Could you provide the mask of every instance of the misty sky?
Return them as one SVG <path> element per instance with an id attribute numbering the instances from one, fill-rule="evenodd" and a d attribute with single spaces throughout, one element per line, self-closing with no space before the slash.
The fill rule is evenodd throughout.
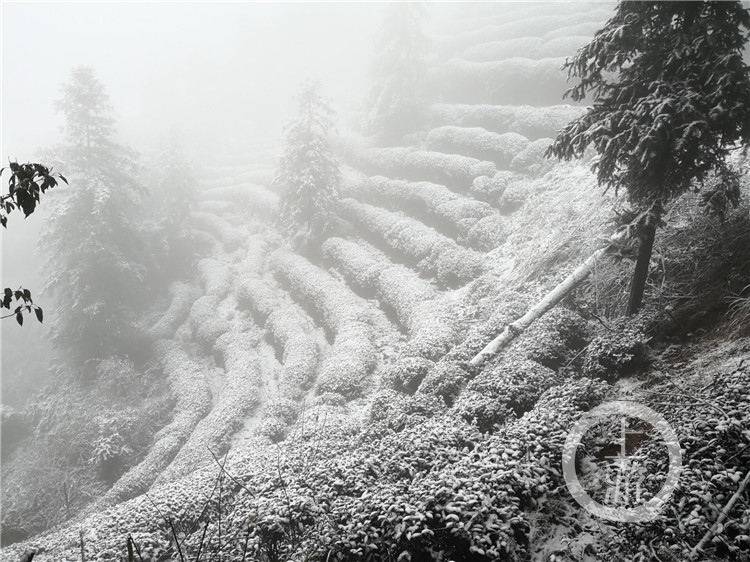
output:
<path id="1" fill-rule="evenodd" d="M 2 140 L 0 156 L 5 164 L 9 157 L 21 162 L 38 160 L 38 149 L 48 147 L 60 139 L 61 116 L 54 112 L 53 104 L 74 65 L 91 65 L 110 95 L 121 142 L 146 153 L 173 128 L 180 133 L 191 157 L 201 161 L 239 141 L 255 137 L 280 137 L 283 125 L 296 113 L 293 97 L 304 78 L 316 78 L 340 115 L 359 107 L 366 88 L 374 35 L 382 19 L 384 5 L 372 3 L 142 3 L 132 2 L 114 3 L 2 2 Z M 14 213 L 3 235 L 3 281 L 36 288 L 29 278 L 41 264 L 38 258 L 23 259 L 36 238 L 42 211 L 26 220 Z"/>

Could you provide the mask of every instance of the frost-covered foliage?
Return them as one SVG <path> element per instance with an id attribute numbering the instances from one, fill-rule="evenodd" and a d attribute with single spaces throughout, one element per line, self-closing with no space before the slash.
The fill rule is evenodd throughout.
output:
<path id="1" fill-rule="evenodd" d="M 391 388 L 401 393 L 414 394 L 425 377 L 434 366 L 434 361 L 420 357 L 401 357 L 398 361 L 384 368 L 381 374 L 381 381 L 384 386 Z"/>
<path id="2" fill-rule="evenodd" d="M 390 248 L 400 259 L 404 260 L 420 271 L 432 273 L 440 285 L 452 287 L 463 284 L 479 276 L 482 271 L 482 261 L 477 253 L 466 249 L 421 223 L 405 216 L 345 198 L 342 202 L 342 215 L 362 229 L 369 236 Z"/>
<path id="3" fill-rule="evenodd" d="M 424 15 L 424 9 L 421 5 L 411 2 L 387 4 L 384 20 L 376 38 L 375 55 L 371 70 L 372 78 L 368 101 L 369 108 L 368 125 L 370 131 L 385 139 L 398 137 L 419 127 L 424 107 L 426 66 L 428 41 L 421 29 L 419 19 Z"/>
<path id="4" fill-rule="evenodd" d="M 93 505 L 89 511 L 95 512 L 127 500 L 141 494 L 151 486 L 159 475 L 173 459 L 201 419 L 209 412 L 211 405 L 211 395 L 205 375 L 205 368 L 191 359 L 178 342 L 162 340 L 155 344 L 155 355 L 167 377 L 171 391 L 175 399 L 174 414 L 172 421 L 154 436 L 153 443 L 144 459 L 123 476 L 99 499 Z"/>
<path id="5" fill-rule="evenodd" d="M 150 293 L 146 283 L 154 267 L 145 237 L 143 188 L 138 179 L 139 168 L 134 152 L 115 143 L 115 130 L 104 86 L 96 78 L 91 68 L 78 66 L 62 89 L 62 99 L 56 104 L 65 118 L 65 143 L 53 149 L 69 180 L 69 186 L 60 186 L 49 196 L 50 210 L 41 237 L 41 245 L 48 257 L 45 269 L 47 275 L 46 288 L 58 300 L 50 325 L 53 344 L 70 360 L 81 367 L 93 365 L 87 360 L 107 358 L 111 355 L 137 353 L 139 335 L 136 326 L 140 305 L 150 303 Z"/>
<path id="6" fill-rule="evenodd" d="M 213 199 L 199 201 L 196 206 L 198 211 L 213 214 L 219 216 L 226 214 L 232 213 L 236 211 L 236 204 L 230 201 L 214 199 Z"/>
<path id="7" fill-rule="evenodd" d="M 519 184 L 525 184 L 529 182 L 525 177 L 517 173 L 508 171 L 499 171 L 495 175 L 490 177 L 486 176 L 479 177 L 474 180 L 470 189 L 470 193 L 479 200 L 487 202 L 493 206 L 499 208 L 503 207 L 503 197 L 507 189 L 515 190 Z"/>
<path id="8" fill-rule="evenodd" d="M 216 296 L 221 299 L 225 297 L 232 287 L 232 269 L 226 264 L 210 258 L 203 258 L 198 262 L 197 267 L 201 283 L 204 290 L 204 294 Z"/>
<path id="9" fill-rule="evenodd" d="M 361 202 L 373 204 L 392 210 L 401 210 L 422 221 L 433 226 L 442 233 L 461 242 L 465 242 L 471 228 L 480 220 L 495 213 L 486 203 L 458 195 L 443 186 L 427 182 L 409 182 L 401 180 L 393 180 L 380 176 L 361 178 L 353 178 L 345 187 L 344 194 Z"/>
<path id="10" fill-rule="evenodd" d="M 396 431 L 401 431 L 407 426 L 413 425 L 424 419 L 433 417 L 444 412 L 446 408 L 444 403 L 439 397 L 421 394 L 413 395 L 405 395 L 395 391 L 386 389 L 381 391 L 374 397 L 370 409 L 370 420 L 375 423 L 381 423 Z"/>
<path id="11" fill-rule="evenodd" d="M 630 321 L 626 319 L 616 323 L 616 330 L 605 332 L 592 339 L 586 349 L 583 359 L 583 372 L 590 377 L 598 377 L 606 381 L 613 382 L 622 377 L 634 373 L 646 366 L 649 360 L 648 344 L 649 338 L 645 335 L 643 326 L 634 321 Z"/>
<path id="12" fill-rule="evenodd" d="M 454 54 L 467 50 L 472 47 L 494 42 L 500 39 L 506 40 L 534 37 L 546 39 L 554 38 L 553 34 L 559 29 L 585 22 L 594 28 L 590 33 L 570 33 L 591 35 L 600 28 L 612 12 L 612 3 L 604 7 L 593 5 L 587 12 L 577 8 L 573 14 L 553 15 L 543 12 L 510 14 L 502 19 L 502 23 L 487 25 L 487 19 L 479 20 L 481 24 L 468 31 L 445 38 L 439 43 L 439 47 L 442 52 Z M 558 56 L 568 56 L 575 53 L 562 52 Z M 548 5 L 554 10 L 556 4 L 546 4 L 544 10 Z M 522 53 L 516 56 L 532 56 Z"/>
<path id="13" fill-rule="evenodd" d="M 276 214 L 279 204 L 279 196 L 270 190 L 260 186 L 246 183 L 233 184 L 234 180 L 229 180 L 229 185 L 202 190 L 199 196 L 202 201 L 201 206 L 202 211 L 212 212 L 209 203 L 215 207 L 218 202 L 232 203 L 231 207 L 223 207 L 223 212 L 241 210 L 263 219 L 272 219 Z"/>
<path id="14" fill-rule="evenodd" d="M 517 133 L 504 133 L 500 134 L 488 131 L 480 127 L 467 127 L 443 126 L 430 131 L 426 140 L 429 149 L 444 152 L 452 152 L 495 163 L 499 169 L 507 169 L 518 154 L 529 146 L 529 140 Z"/>
<path id="15" fill-rule="evenodd" d="M 535 59 L 515 57 L 498 61 L 484 62 L 472 62 L 460 59 L 452 59 L 445 63 L 435 74 L 432 79 L 442 94 L 441 98 L 447 102 L 488 104 L 525 104 L 542 106 L 557 103 L 562 99 L 567 88 L 565 75 L 560 69 L 566 57 Z"/>
<path id="16" fill-rule="evenodd" d="M 382 254 L 364 244 L 331 237 L 324 246 L 325 256 L 339 268 L 349 282 L 369 292 L 374 292 L 383 307 L 391 312 L 397 323 L 411 336 L 401 351 L 407 355 L 436 359 L 444 354 L 455 340 L 456 334 L 457 314 L 442 302 L 437 300 L 438 295 L 433 287 L 408 268 L 388 262 Z"/>
<path id="17" fill-rule="evenodd" d="M 227 221 L 213 214 L 195 211 L 190 214 L 191 220 L 195 228 L 206 231 L 222 244 L 227 252 L 233 252 L 246 242 L 247 235 L 236 229 Z"/>
<path id="18" fill-rule="evenodd" d="M 260 334 L 256 332 L 227 332 L 217 340 L 215 348 L 221 355 L 225 371 L 211 411 L 196 425 L 186 443 L 182 446 L 174 459 L 159 475 L 153 486 L 178 479 L 192 472 L 199 467 L 213 462 L 212 453 L 218 457 L 223 455 L 229 447 L 229 441 L 232 436 L 242 425 L 247 415 L 254 410 L 260 401 L 260 390 L 261 376 L 259 363 L 255 349 L 260 338 Z"/>
<path id="19" fill-rule="evenodd" d="M 250 308 L 258 322 L 268 330 L 282 364 L 278 386 L 279 395 L 284 399 L 298 401 L 302 399 L 313 383 L 318 359 L 318 346 L 309 321 L 301 310 L 275 293 L 268 282 L 259 278 L 247 276 L 237 284 L 237 298 L 241 306 Z"/>
<path id="20" fill-rule="evenodd" d="M 194 302 L 191 308 L 189 317 L 190 325 L 192 329 L 194 338 L 206 349 L 210 349 L 219 337 L 229 329 L 230 324 L 219 309 L 220 299 L 213 295 L 205 295 Z"/>
<path id="21" fill-rule="evenodd" d="M 554 161 L 545 157 L 545 152 L 552 143 L 552 139 L 546 138 L 542 138 L 534 141 L 516 155 L 510 163 L 511 170 L 539 177 L 554 167 Z"/>
<path id="22" fill-rule="evenodd" d="M 487 367 L 467 385 L 466 390 L 462 392 L 453 411 L 469 422 L 475 424 L 482 431 L 489 431 L 497 428 L 509 418 L 521 416 L 532 408 L 542 394 L 548 389 L 561 383 L 562 379 L 551 370 L 534 361 L 524 360 L 509 360 L 504 358 L 495 364 Z"/>
<path id="23" fill-rule="evenodd" d="M 177 329 L 187 318 L 194 302 L 199 297 L 199 293 L 196 287 L 178 281 L 174 281 L 169 287 L 170 306 L 158 321 L 148 330 L 148 336 L 154 340 L 171 338 Z"/>
<path id="24" fill-rule="evenodd" d="M 339 281 L 323 270 L 315 266 L 302 257 L 279 249 L 271 257 L 271 267 L 299 301 L 310 311 L 311 315 L 333 335 L 333 345 L 322 365 L 317 388 L 319 393 L 334 392 L 351 399 L 364 390 L 364 386 L 375 362 L 374 334 L 370 323 L 373 318 L 373 313 L 366 301 L 358 297 Z"/>
<path id="25" fill-rule="evenodd" d="M 320 95 L 316 83 L 307 83 L 299 95 L 299 116 L 287 126 L 287 140 L 273 184 L 282 190 L 279 206 L 279 219 L 281 227 L 294 247 L 302 247 L 310 243 L 319 244 L 332 227 L 339 194 L 340 173 L 339 164 L 330 148 L 326 137 L 333 128 L 331 119 L 333 112 Z"/>
<path id="26" fill-rule="evenodd" d="M 586 107 L 571 105 L 551 105 L 543 107 L 533 107 L 529 105 L 447 104 L 432 104 L 430 108 L 430 119 L 434 126 L 447 125 L 462 127 L 482 127 L 487 130 L 499 133 L 515 132 L 531 140 L 553 136 L 561 129 L 571 121 L 583 115 L 586 111 Z"/>
<path id="27" fill-rule="evenodd" d="M 352 162 L 367 173 L 414 181 L 431 181 L 458 191 L 466 191 L 476 177 L 484 175 L 492 175 L 497 171 L 493 163 L 455 154 L 414 150 L 410 148 L 392 147 L 388 148 L 373 148 L 360 150 L 351 155 Z"/>

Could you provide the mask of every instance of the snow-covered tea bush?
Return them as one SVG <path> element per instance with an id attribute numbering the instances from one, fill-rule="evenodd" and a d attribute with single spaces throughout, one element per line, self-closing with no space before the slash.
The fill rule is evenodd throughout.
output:
<path id="1" fill-rule="evenodd" d="M 169 294 L 171 302 L 169 307 L 159 320 L 148 331 L 149 337 L 155 340 L 160 339 L 166 339 L 173 336 L 178 327 L 186 320 L 190 312 L 192 305 L 199 296 L 197 288 L 179 281 L 175 281 L 169 285 Z"/>
<path id="2" fill-rule="evenodd" d="M 623 376 L 635 373 L 646 365 L 649 360 L 648 342 L 650 338 L 644 333 L 643 328 L 636 322 L 631 322 L 626 319 L 616 323 L 616 329 L 605 331 L 593 338 L 586 349 L 583 358 L 583 371 L 587 376 L 596 377 L 612 382 Z"/>
<path id="3" fill-rule="evenodd" d="M 206 231 L 223 244 L 227 252 L 232 252 L 244 244 L 247 236 L 240 231 L 236 230 L 232 225 L 225 220 L 215 215 L 208 213 L 195 211 L 190 214 L 193 225 L 196 229 Z"/>
<path id="4" fill-rule="evenodd" d="M 220 299 L 212 295 L 205 295 L 194 302 L 191 308 L 189 318 L 195 339 L 205 348 L 211 348 L 216 340 L 220 336 L 229 329 L 229 324 L 219 309 Z"/>
<path id="5" fill-rule="evenodd" d="M 516 157 L 529 146 L 529 140 L 517 133 L 504 133 L 500 134 L 488 131 L 480 127 L 467 127 L 443 126 L 430 131 L 426 140 L 428 148 L 438 151 L 456 153 L 486 161 L 492 162 L 500 169 L 507 168 Z"/>
<path id="6" fill-rule="evenodd" d="M 206 295 L 212 295 L 221 299 L 225 297 L 232 287 L 232 269 L 226 264 L 210 258 L 204 258 L 199 261 L 197 266 L 202 286 Z"/>

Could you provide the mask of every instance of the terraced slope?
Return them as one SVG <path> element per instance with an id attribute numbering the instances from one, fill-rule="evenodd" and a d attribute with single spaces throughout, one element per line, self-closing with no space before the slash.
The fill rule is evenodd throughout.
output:
<path id="1" fill-rule="evenodd" d="M 375 146 L 349 132 L 339 144 L 344 173 L 339 227 L 315 257 L 299 255 L 285 246 L 274 225 L 278 197 L 271 180 L 278 150 L 254 147 L 215 159 L 201 181 L 200 202 L 190 218 L 211 251 L 200 260 L 195 279 L 174 282 L 169 309 L 151 329 L 160 362 L 176 399 L 174 420 L 157 435 L 149 455 L 118 482 L 73 526 L 31 540 L 59 560 L 60 552 L 77 557 L 78 527 L 84 529 L 87 559 L 109 559 L 122 550 L 127 533 L 154 559 L 172 547 L 164 514 L 183 520 L 184 549 L 198 549 L 204 520 L 211 546 L 230 556 L 273 559 L 409 559 L 432 553 L 436 559 L 485 560 L 543 558 L 550 553 L 536 509 L 558 498 L 550 490 L 560 490 L 559 457 L 567 426 L 612 390 L 605 381 L 573 378 L 563 367 L 583 352 L 591 327 L 574 311 L 563 308 L 547 316 L 505 354 L 476 369 L 467 364 L 475 352 L 594 249 L 610 204 L 584 164 L 555 164 L 542 156 L 555 132 L 584 108 L 560 104 L 566 78 L 557 71 L 563 59 L 584 43 L 610 14 L 608 6 L 559 3 L 517 6 L 477 5 L 455 21 L 434 38 L 438 59 L 429 76 L 436 96 L 429 108 L 429 127 L 410 136 L 407 146 Z M 225 455 L 229 477 L 217 478 L 219 460 Z M 3 552 L 11 560 L 28 545 L 23 544 Z M 213 519 L 199 517 L 207 496 Z"/>

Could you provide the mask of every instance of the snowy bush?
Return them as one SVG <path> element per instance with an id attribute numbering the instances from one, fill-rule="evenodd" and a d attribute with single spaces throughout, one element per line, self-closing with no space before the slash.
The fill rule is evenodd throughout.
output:
<path id="1" fill-rule="evenodd" d="M 556 163 L 553 159 L 544 157 L 545 152 L 552 142 L 552 139 L 544 138 L 534 141 L 527 147 L 516 155 L 510 164 L 510 168 L 515 171 L 535 176 L 540 176 L 553 168 Z"/>
<path id="2" fill-rule="evenodd" d="M 205 294 L 215 296 L 221 299 L 226 296 L 232 287 L 232 269 L 226 264 L 210 258 L 203 258 L 198 263 L 198 271 Z"/>
<path id="3" fill-rule="evenodd" d="M 480 127 L 466 127 L 445 126 L 430 130 L 426 140 L 429 149 L 444 152 L 453 152 L 481 160 L 493 162 L 498 168 L 506 168 L 519 153 L 528 147 L 530 141 L 518 133 L 504 133 L 500 134 L 488 131 Z"/>
<path id="4" fill-rule="evenodd" d="M 648 343 L 649 339 L 644 332 L 643 327 L 626 319 L 615 324 L 612 330 L 603 333 L 592 339 L 586 349 L 583 359 L 583 371 L 587 376 L 600 378 L 606 381 L 613 382 L 624 376 L 635 373 L 647 365 L 649 360 Z"/>
<path id="5" fill-rule="evenodd" d="M 195 228 L 209 233 L 222 243 L 227 252 L 232 252 L 244 244 L 246 237 L 243 233 L 235 229 L 225 220 L 213 214 L 200 212 L 192 212 L 190 215 Z"/>
<path id="6" fill-rule="evenodd" d="M 178 479 L 202 465 L 214 463 L 211 452 L 218 456 L 224 455 L 229 446 L 229 441 L 234 433 L 241 428 L 246 417 L 259 404 L 260 398 L 259 386 L 261 381 L 260 367 L 255 349 L 260 337 L 257 332 L 229 332 L 220 337 L 216 343 L 216 349 L 221 355 L 225 370 L 218 393 L 214 398 L 214 405 L 209 414 L 198 423 L 187 441 L 171 463 L 157 478 L 156 484 Z"/>
<path id="7" fill-rule="evenodd" d="M 459 395 L 472 376 L 465 370 L 463 364 L 457 362 L 441 361 L 434 366 L 423 380 L 418 390 L 419 393 L 433 395 L 442 397 L 448 407 L 452 406 Z"/>
<path id="8" fill-rule="evenodd" d="M 509 215 L 519 210 L 525 204 L 529 197 L 531 186 L 528 182 L 519 182 L 510 183 L 505 190 L 497 205 L 497 206 L 502 215 Z"/>
<path id="9" fill-rule="evenodd" d="M 148 330 L 148 334 L 151 339 L 166 339 L 172 337 L 177 329 L 187 318 L 190 312 L 191 307 L 199 294 L 196 288 L 181 282 L 177 281 L 169 285 L 169 295 L 171 299 L 171 303 L 168 309 L 159 320 Z"/>
<path id="10" fill-rule="evenodd" d="M 431 121 L 435 127 L 442 125 L 451 125 L 463 127 L 480 127 L 498 133 L 515 132 L 533 141 L 541 138 L 552 137 L 571 121 L 585 114 L 587 107 L 570 105 L 552 105 L 541 107 L 525 105 L 453 104 L 433 104 L 430 109 Z"/>
<path id="11" fill-rule="evenodd" d="M 219 309 L 220 300 L 216 296 L 210 295 L 206 295 L 196 300 L 191 308 L 189 319 L 193 332 L 193 336 L 200 344 L 206 348 L 211 348 L 216 340 L 220 336 L 229 329 L 229 323 L 223 316 Z"/>
<path id="12" fill-rule="evenodd" d="M 333 344 L 323 362 L 317 385 L 317 393 L 337 393 L 350 400 L 363 392 L 375 363 L 375 348 L 373 342 L 373 333 L 369 323 L 372 318 L 372 313 L 367 302 L 358 297 L 339 281 L 323 270 L 313 265 L 302 257 L 279 249 L 271 258 L 271 267 L 290 287 L 292 293 L 300 300 L 308 305 L 312 313 L 334 336 Z"/>
<path id="13" fill-rule="evenodd" d="M 560 102 L 567 88 L 565 73 L 560 69 L 566 58 L 531 59 L 516 57 L 498 61 L 484 62 L 472 62 L 460 59 L 452 59 L 446 62 L 434 78 L 436 87 L 441 90 L 443 99 L 448 102 L 471 103 L 509 104 L 513 105 L 528 104 L 544 106 Z"/>
<path id="14" fill-rule="evenodd" d="M 316 391 L 318 394 L 333 393 L 338 394 L 349 400 L 359 397 L 366 388 L 369 376 L 375 365 L 376 351 L 372 341 L 372 330 L 369 325 L 362 323 L 351 323 L 346 325 L 345 329 L 338 332 L 332 345 L 323 361 L 317 383 Z"/>
<path id="15" fill-rule="evenodd" d="M 381 380 L 383 385 L 400 392 L 412 394 L 417 390 L 427 374 L 433 367 L 435 363 L 427 359 L 420 357 L 402 357 L 395 363 L 384 368 L 381 374 Z"/>
<path id="16" fill-rule="evenodd" d="M 156 358 L 167 377 L 171 391 L 175 399 L 174 416 L 171 422 L 156 433 L 153 444 L 144 459 L 124 475 L 96 502 L 95 506 L 100 509 L 132 498 L 149 488 L 174 457 L 191 434 L 196 425 L 207 415 L 211 407 L 211 395 L 205 375 L 205 368 L 193 361 L 177 342 L 162 340 L 154 343 L 154 352 Z"/>
<path id="17" fill-rule="evenodd" d="M 496 171 L 494 163 L 455 154 L 447 154 L 439 152 L 419 151 L 408 148 L 396 147 L 388 148 L 372 148 L 358 151 L 353 158 L 358 167 L 369 174 L 386 176 L 414 181 L 431 181 L 459 191 L 466 191 L 476 177 L 483 175 L 492 175 Z"/>
<path id="18" fill-rule="evenodd" d="M 376 236 L 390 248 L 419 270 L 432 273 L 442 285 L 452 287 L 458 286 L 480 275 L 482 270 L 482 261 L 478 254 L 459 246 L 453 241 L 441 235 L 431 228 L 410 218 L 348 199 L 342 201 L 343 216 L 372 235 Z"/>
<path id="19" fill-rule="evenodd" d="M 267 282 L 258 277 L 246 273 L 238 279 L 235 285 L 235 293 L 239 306 L 245 309 L 250 309 L 260 322 L 264 322 L 267 317 L 279 304 L 279 300 Z"/>
<path id="20" fill-rule="evenodd" d="M 198 205 L 199 211 L 220 216 L 229 213 L 235 212 L 237 208 L 234 203 L 230 201 L 216 200 L 210 200 L 200 201 Z"/>
<path id="21" fill-rule="evenodd" d="M 401 431 L 408 425 L 413 425 L 417 422 L 427 418 L 431 418 L 445 411 L 445 403 L 437 396 L 421 394 L 413 395 L 406 395 L 390 390 L 381 390 L 374 398 L 370 408 L 370 422 L 384 422 L 386 426 L 396 431 Z"/>
<path id="22" fill-rule="evenodd" d="M 493 177 L 482 176 L 473 181 L 470 191 L 473 196 L 494 206 L 498 206 L 506 189 L 513 184 L 524 180 L 521 175 L 509 171 L 499 171 Z"/>
<path id="23" fill-rule="evenodd" d="M 561 382 L 561 378 L 555 375 L 553 371 L 533 361 L 525 360 L 509 360 L 501 358 L 495 365 L 489 366 L 467 385 L 466 392 L 462 394 L 456 403 L 455 412 L 471 423 L 475 423 L 481 431 L 490 431 L 496 426 L 505 422 L 509 414 L 519 417 L 532 408 L 544 391 Z"/>
<path id="24" fill-rule="evenodd" d="M 295 311 L 291 305 L 287 305 L 276 310 L 269 315 L 266 322 L 266 327 L 272 335 L 275 344 L 283 346 L 282 367 L 279 383 L 279 395 L 283 398 L 297 401 L 302 399 L 306 391 L 310 389 L 315 376 L 315 371 L 318 361 L 318 343 L 299 312 Z"/>
<path id="25" fill-rule="evenodd" d="M 390 263 L 373 251 L 368 251 L 358 243 L 345 240 L 341 238 L 331 237 L 323 245 L 323 254 L 325 258 L 335 263 L 349 283 L 357 289 L 373 289 L 380 274 Z"/>
<path id="26" fill-rule="evenodd" d="M 484 252 L 488 252 L 503 244 L 508 234 L 508 226 L 503 216 L 491 215 L 480 220 L 468 231 L 467 242 L 473 249 Z"/>

